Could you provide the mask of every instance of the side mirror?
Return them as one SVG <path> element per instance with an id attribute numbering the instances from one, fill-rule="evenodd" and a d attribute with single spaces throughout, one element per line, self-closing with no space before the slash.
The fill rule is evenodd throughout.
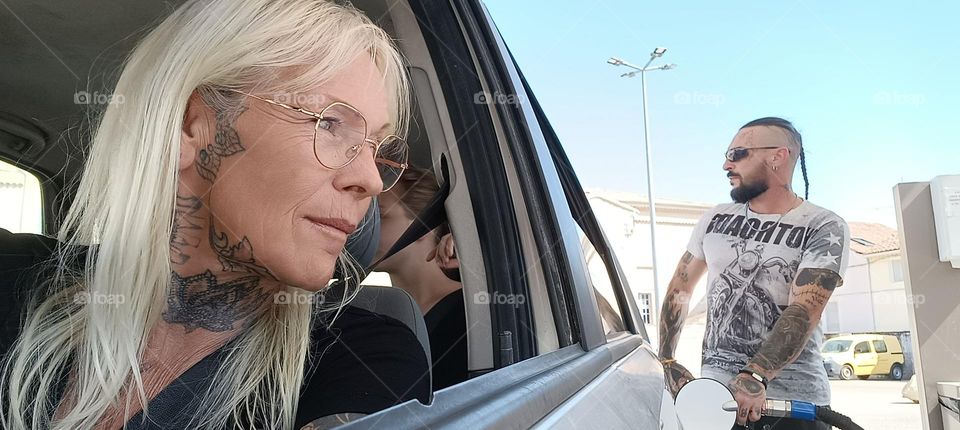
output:
<path id="1" fill-rule="evenodd" d="M 726 385 L 714 379 L 700 378 L 689 382 L 682 387 L 676 398 L 675 407 L 681 429 L 690 430 L 730 430 L 736 422 L 736 408 L 730 412 L 723 407 L 730 402 L 735 402 L 733 394 L 729 390 Z"/>

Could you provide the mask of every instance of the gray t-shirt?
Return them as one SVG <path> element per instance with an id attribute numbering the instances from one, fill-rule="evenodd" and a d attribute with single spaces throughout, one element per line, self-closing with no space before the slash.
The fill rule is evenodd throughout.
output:
<path id="1" fill-rule="evenodd" d="M 834 213 L 804 200 L 800 205 L 783 216 L 753 213 L 743 203 L 720 204 L 700 218 L 687 249 L 693 256 L 707 262 L 708 274 L 707 309 L 707 325 L 703 341 L 702 376 L 728 382 L 758 351 L 782 312 L 789 305 L 790 289 L 797 273 L 803 268 L 820 268 L 833 270 L 843 277 L 849 255 L 849 230 L 845 221 Z M 822 327 L 818 325 L 799 357 L 770 382 L 767 391 L 767 398 L 807 401 L 820 405 L 830 404 L 830 388 L 819 350 L 823 341 Z"/>

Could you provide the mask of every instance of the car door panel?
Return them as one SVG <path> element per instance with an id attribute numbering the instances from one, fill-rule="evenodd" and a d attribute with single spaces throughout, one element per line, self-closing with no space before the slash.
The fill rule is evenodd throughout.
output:
<path id="1" fill-rule="evenodd" d="M 854 364 L 856 375 L 868 375 L 872 373 L 877 364 L 877 357 L 868 341 L 864 341 L 857 344 L 854 348 Z M 865 349 L 860 346 L 866 345 Z"/>
<path id="2" fill-rule="evenodd" d="M 411 401 L 363 418 L 340 428 L 352 430 L 388 427 L 393 429 L 450 428 L 490 429 L 529 428 L 536 425 L 545 417 L 604 373 L 616 367 L 615 363 L 632 354 L 638 355 L 636 359 L 626 361 L 623 372 L 638 375 L 631 379 L 631 393 L 646 390 L 655 394 L 663 384 L 657 362 L 649 345 L 643 346 L 640 336 L 629 336 L 585 352 L 576 344 L 478 377 L 435 393 L 433 404 L 428 406 L 415 401 Z M 647 402 L 642 405 L 624 400 L 623 404 L 632 409 L 642 408 Z M 655 424 L 658 412 L 644 415 Z M 659 406 L 660 397 L 648 397 L 650 401 Z M 606 384 L 597 384 L 605 387 L 617 379 L 612 379 Z"/>
<path id="3" fill-rule="evenodd" d="M 889 373 L 893 364 L 892 356 L 889 352 L 889 348 L 887 348 L 885 342 L 882 340 L 873 341 L 874 350 L 877 354 L 877 366 L 874 370 L 873 374 L 885 374 Z"/>
<path id="4" fill-rule="evenodd" d="M 664 393 L 662 389 L 663 385 L 662 369 L 656 356 L 649 344 L 645 344 L 638 334 L 614 342 L 621 347 L 634 348 L 623 358 L 599 375 L 585 387 L 540 421 L 534 428 L 539 429 L 581 429 L 588 425 L 592 428 L 613 429 L 654 428 L 661 417 L 661 403 Z M 673 408 L 665 408 L 669 414 Z M 664 417 L 669 421 L 670 417 Z"/>

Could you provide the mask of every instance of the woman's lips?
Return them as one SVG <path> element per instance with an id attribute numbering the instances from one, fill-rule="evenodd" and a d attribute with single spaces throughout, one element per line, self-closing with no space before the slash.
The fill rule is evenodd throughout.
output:
<path id="1" fill-rule="evenodd" d="M 349 222 L 343 219 L 337 218 L 320 218 L 307 216 L 309 217 L 305 217 L 308 221 L 322 228 L 325 228 L 343 233 L 346 236 L 352 233 L 356 230 L 356 225 Z"/>

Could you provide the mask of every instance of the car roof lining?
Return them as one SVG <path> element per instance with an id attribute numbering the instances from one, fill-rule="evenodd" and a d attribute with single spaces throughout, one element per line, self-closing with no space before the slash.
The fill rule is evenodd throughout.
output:
<path id="1" fill-rule="evenodd" d="M 184 1 L 178 0 L 164 2 L 104 0 L 76 0 L 66 3 L 49 0 L 28 0 L 10 5 L 12 14 L 0 14 L 0 58 L 18 67 L 0 67 L 0 131 L 0 156 L 19 165 L 26 164 L 48 177 L 64 172 L 70 177 L 79 171 L 80 163 L 70 163 L 63 172 L 66 157 L 77 150 L 71 146 L 86 147 L 89 134 L 84 128 L 98 113 L 94 106 L 75 103 L 75 96 L 83 91 L 93 94 L 108 94 L 114 86 L 128 54 L 147 31 Z M 424 133 L 419 129 L 420 115 L 414 104 L 408 138 L 411 145 L 411 164 L 426 167 L 432 165 Z M 356 5 L 391 34 L 395 33 L 386 1 L 359 1 Z"/>

